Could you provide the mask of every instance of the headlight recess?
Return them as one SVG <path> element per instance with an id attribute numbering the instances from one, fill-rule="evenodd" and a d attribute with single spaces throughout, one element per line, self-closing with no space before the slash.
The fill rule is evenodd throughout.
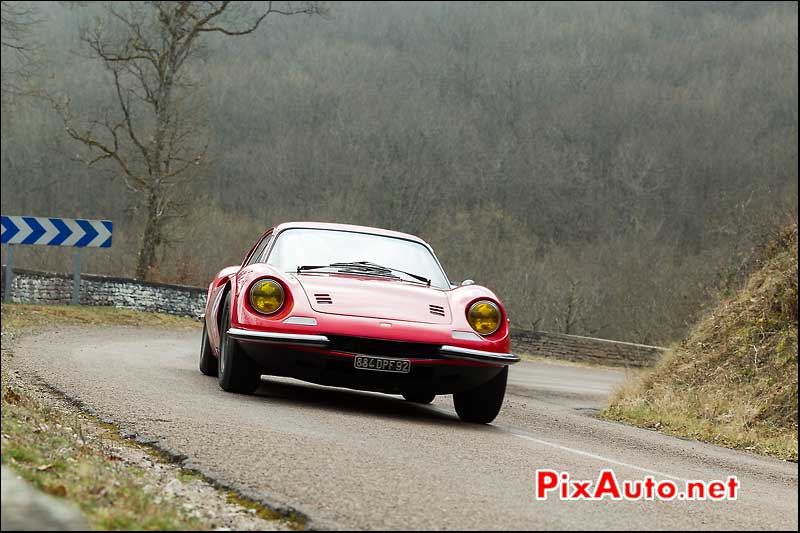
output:
<path id="1" fill-rule="evenodd" d="M 501 313 L 499 307 L 495 303 L 488 300 L 480 300 L 471 305 L 467 312 L 467 319 L 471 327 L 480 335 L 489 335 L 498 330 L 501 322 Z"/>
<path id="2" fill-rule="evenodd" d="M 250 289 L 249 300 L 252 307 L 258 312 L 262 314 L 269 315 L 276 313 L 283 305 L 285 298 L 283 287 L 279 282 L 271 279 L 263 279 L 254 283 Z"/>

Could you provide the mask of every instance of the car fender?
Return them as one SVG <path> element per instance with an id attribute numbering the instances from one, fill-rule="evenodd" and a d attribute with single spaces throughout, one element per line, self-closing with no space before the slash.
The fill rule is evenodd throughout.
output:
<path id="1" fill-rule="evenodd" d="M 219 356 L 220 330 L 220 320 L 223 303 L 223 299 L 231 287 L 240 268 L 239 266 L 231 266 L 223 269 L 217 274 L 209 285 L 206 302 L 205 315 L 205 319 L 206 329 L 210 345 L 215 355 Z"/>
<path id="2" fill-rule="evenodd" d="M 448 295 L 453 319 L 453 331 L 474 332 L 467 319 L 467 312 L 472 304 L 480 300 L 489 300 L 497 305 L 501 313 L 501 324 L 494 333 L 480 337 L 490 345 L 490 350 L 500 352 L 510 352 L 509 318 L 502 302 L 494 292 L 481 285 L 472 284 L 465 286 L 461 286 L 448 291 Z M 459 344 L 467 348 L 467 344 Z"/>

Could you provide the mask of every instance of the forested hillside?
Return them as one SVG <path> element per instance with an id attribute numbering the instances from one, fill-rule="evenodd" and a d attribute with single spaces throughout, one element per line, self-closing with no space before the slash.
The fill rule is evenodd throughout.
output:
<path id="1" fill-rule="evenodd" d="M 193 178 L 180 185 L 180 201 L 160 247 L 152 279 L 204 285 L 221 266 L 237 263 L 261 231 L 281 221 L 308 219 L 372 225 L 420 234 L 433 245 L 453 281 L 470 277 L 496 290 L 507 301 L 514 326 L 664 344 L 682 337 L 705 305 L 742 283 L 752 260 L 750 252 L 770 226 L 798 216 L 798 15 L 796 2 L 354 3 L 328 3 L 326 15 L 272 18 L 251 34 L 235 38 L 209 33 L 190 72 L 198 84 L 190 105 L 199 126 L 192 131 L 207 154 Z M 111 161 L 88 166 L 74 159 L 83 152 L 45 97 L 4 93 L 2 113 L 2 214 L 113 218 L 114 248 L 87 252 L 85 271 L 133 276 L 145 215 Z M 28 32 L 36 62 L 26 83 L 38 94 L 67 95 L 77 117 L 119 112 L 112 77 L 80 39 L 80 29 L 102 14 L 101 5 L 41 3 Z M 16 266 L 67 271 L 72 267 L 70 250 L 17 249 Z M 4 78 L 14 55 L 3 46 Z"/>

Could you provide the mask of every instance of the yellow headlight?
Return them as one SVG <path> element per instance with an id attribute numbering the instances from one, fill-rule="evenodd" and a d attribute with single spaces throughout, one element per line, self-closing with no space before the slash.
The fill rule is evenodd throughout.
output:
<path id="1" fill-rule="evenodd" d="M 492 302 L 486 300 L 482 300 L 473 304 L 469 309 L 467 313 L 467 318 L 470 325 L 476 332 L 482 335 L 488 335 L 494 333 L 499 328 L 501 320 L 501 314 L 497 305 Z"/>
<path id="2" fill-rule="evenodd" d="M 282 286 L 278 282 L 268 279 L 257 281 L 251 288 L 249 297 L 252 307 L 257 311 L 263 314 L 273 314 L 279 310 L 284 302 L 285 296 Z"/>

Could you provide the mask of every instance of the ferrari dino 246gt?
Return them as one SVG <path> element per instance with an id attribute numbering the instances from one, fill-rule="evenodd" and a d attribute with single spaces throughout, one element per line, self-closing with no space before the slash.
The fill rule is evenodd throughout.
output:
<path id="1" fill-rule="evenodd" d="M 457 415 L 464 421 L 490 423 L 498 414 L 505 394 L 508 366 L 520 360 L 510 352 L 508 321 L 504 307 L 496 295 L 487 288 L 467 282 L 452 286 L 430 246 L 418 237 L 398 232 L 358 226 L 317 223 L 285 223 L 266 232 L 247 254 L 241 266 L 225 268 L 215 276 L 208 290 L 199 370 L 208 375 L 216 375 L 222 390 L 250 394 L 259 386 L 261 374 L 290 377 L 319 384 L 402 395 L 409 402 L 430 403 L 436 395 L 452 394 Z"/>

